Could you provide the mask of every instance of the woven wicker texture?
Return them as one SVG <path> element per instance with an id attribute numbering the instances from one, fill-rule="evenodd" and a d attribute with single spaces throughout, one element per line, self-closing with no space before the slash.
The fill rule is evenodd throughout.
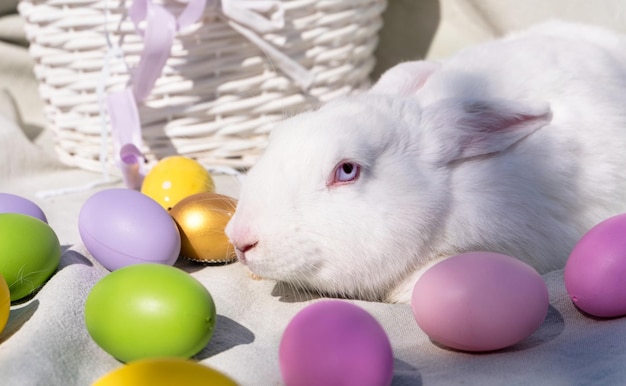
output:
<path id="1" fill-rule="evenodd" d="M 220 165 L 245 168 L 252 165 L 266 144 L 268 132 L 276 121 L 367 86 L 368 76 L 374 65 L 373 53 L 378 41 L 377 34 L 382 24 L 381 15 L 386 5 L 386 0 L 294 0 L 279 1 L 284 9 L 285 26 L 281 30 L 261 35 L 264 40 L 314 74 L 313 86 L 304 91 L 291 79 L 258 47 L 230 26 L 232 22 L 221 11 L 219 5 L 208 7 L 200 21 L 178 33 L 163 72 L 147 100 L 139 106 L 146 155 L 150 164 L 167 155 L 180 154 L 194 158 L 206 165 Z M 40 83 L 40 92 L 45 104 L 45 114 L 55 135 L 56 150 L 63 162 L 86 169 L 101 170 L 100 157 L 106 124 L 106 113 L 102 109 L 102 92 L 120 89 L 126 85 L 139 60 L 144 43 L 125 13 L 131 0 L 22 0 L 18 9 L 26 21 L 26 31 L 35 65 L 35 74 Z M 156 0 L 176 16 L 186 4 L 174 0 Z M 106 61 L 107 77 L 103 72 L 106 57 L 111 54 L 111 46 L 119 47 L 118 60 Z M 109 137 L 105 147 L 113 171 L 112 143 Z"/>

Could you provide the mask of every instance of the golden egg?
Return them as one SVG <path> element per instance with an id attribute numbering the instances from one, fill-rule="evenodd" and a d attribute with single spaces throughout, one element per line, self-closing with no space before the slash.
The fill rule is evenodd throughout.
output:
<path id="1" fill-rule="evenodd" d="M 189 260 L 207 263 L 223 263 L 236 260 L 236 256 L 233 248 L 224 232 L 226 226 L 235 211 L 237 201 L 227 196 L 211 192 L 205 192 L 192 195 L 182 200 L 170 210 L 170 214 L 178 225 L 181 237 L 181 256 Z"/>
<path id="2" fill-rule="evenodd" d="M 10 312 L 10 308 L 11 304 L 9 288 L 7 283 L 3 276 L 0 273 L 0 333 L 2 332 L 8 320 Z"/>
<path id="3" fill-rule="evenodd" d="M 209 172 L 198 162 L 190 158 L 182 156 L 169 156 L 159 161 L 148 173 L 145 177 L 141 187 L 141 192 L 157 201 L 161 206 L 168 210 L 170 209 L 183 199 L 194 194 L 204 192 L 213 192 L 215 188 L 214 182 Z"/>

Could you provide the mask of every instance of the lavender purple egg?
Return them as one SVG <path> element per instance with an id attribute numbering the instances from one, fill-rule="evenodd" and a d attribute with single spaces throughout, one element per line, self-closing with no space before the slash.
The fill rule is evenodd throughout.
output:
<path id="1" fill-rule="evenodd" d="M 103 266 L 111 271 L 128 265 L 140 263 L 157 263 L 173 265 L 177 259 L 180 252 L 181 240 L 175 223 L 167 211 L 151 198 L 137 191 L 126 189 L 107 189 L 94 194 L 84 203 L 80 211 L 78 221 L 80 236 L 87 249 Z"/>
<path id="2" fill-rule="evenodd" d="M 36 204 L 30 200 L 20 196 L 8 193 L 0 193 L 0 213 L 16 213 L 28 215 L 39 219 L 47 223 L 47 219 L 41 208 Z"/>

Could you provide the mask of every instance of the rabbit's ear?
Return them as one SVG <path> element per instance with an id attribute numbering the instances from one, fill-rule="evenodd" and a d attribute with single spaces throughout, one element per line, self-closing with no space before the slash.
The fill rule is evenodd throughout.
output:
<path id="1" fill-rule="evenodd" d="M 436 103 L 425 108 L 422 117 L 422 130 L 421 147 L 423 156 L 433 162 L 441 164 L 463 159 L 500 152 L 510 147 L 542 127 L 550 123 L 551 119 L 551 113 L 548 104 L 534 104 L 498 99 L 483 100 L 447 99 Z"/>
<path id="2" fill-rule="evenodd" d="M 369 92 L 375 94 L 382 94 L 404 96 L 415 94 L 424 84 L 431 74 L 440 68 L 440 64 L 430 61 L 416 61 L 400 63 L 384 72 L 380 78 L 372 87 Z"/>

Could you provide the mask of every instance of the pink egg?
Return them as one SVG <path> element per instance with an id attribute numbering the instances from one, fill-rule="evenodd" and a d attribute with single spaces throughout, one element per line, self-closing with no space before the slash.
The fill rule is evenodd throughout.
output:
<path id="1" fill-rule="evenodd" d="M 297 314 L 290 322 L 285 330 L 280 343 L 279 353 L 280 369 L 285 385 L 315 386 L 322 385 L 365 386 L 381 386 L 390 385 L 393 377 L 393 352 L 388 338 L 382 327 L 368 312 L 353 304 L 344 301 L 332 300 L 324 300 L 310 305 Z"/>
<path id="2" fill-rule="evenodd" d="M 598 224 L 586 233 L 579 241 L 570 254 L 564 272 L 564 280 L 567 291 L 574 304 L 581 310 L 589 314 L 600 317 L 614 317 L 626 315 L 626 213 L 610 218 Z"/>
<path id="3" fill-rule="evenodd" d="M 412 297 L 412 309 L 418 325 L 433 341 L 458 350 L 477 352 L 498 350 L 520 342 L 539 328 L 547 315 L 549 304 L 548 290 L 541 276 L 530 266 L 512 257 L 496 253 L 486 252 L 472 252 L 454 256 L 435 264 L 422 275 L 415 285 Z"/>

